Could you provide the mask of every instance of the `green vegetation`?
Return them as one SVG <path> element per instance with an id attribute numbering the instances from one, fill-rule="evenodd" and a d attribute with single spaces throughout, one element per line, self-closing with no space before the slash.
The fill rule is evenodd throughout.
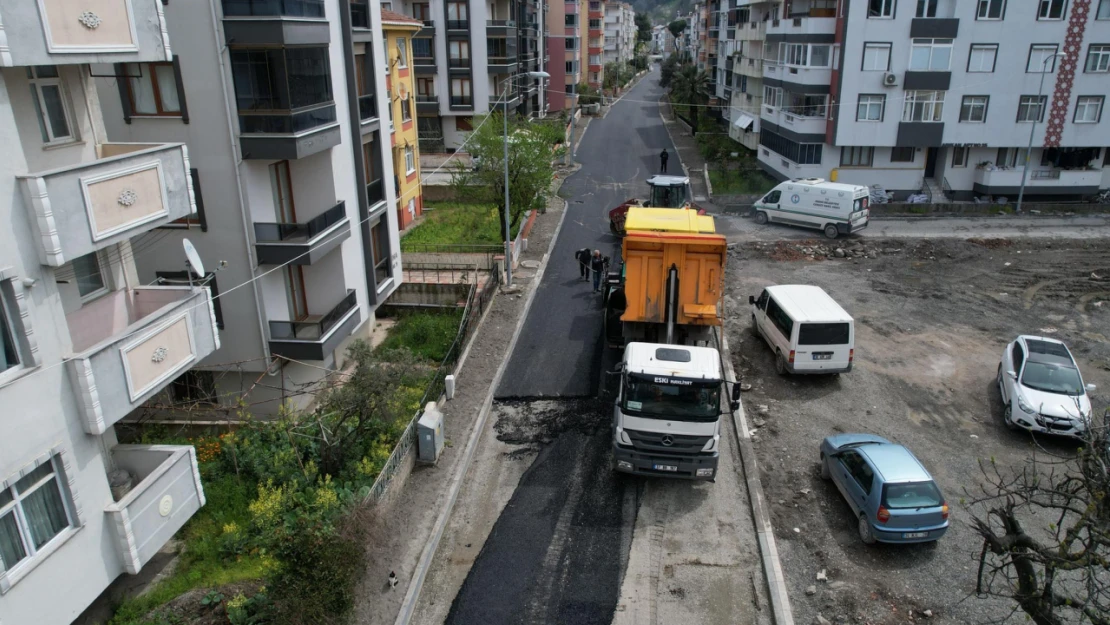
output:
<path id="1" fill-rule="evenodd" d="M 774 186 L 774 182 L 760 170 L 718 170 L 710 169 L 709 176 L 714 195 L 734 195 L 761 194 L 766 192 Z"/>
<path id="2" fill-rule="evenodd" d="M 401 243 L 401 251 L 412 251 L 411 244 L 480 244 L 497 245 L 501 243 L 501 217 L 490 205 L 443 203 L 428 203 L 425 207 L 425 220 L 404 234 Z"/>
<path id="3" fill-rule="evenodd" d="M 391 328 L 387 337 L 377 349 L 381 352 L 388 352 L 405 346 L 414 353 L 437 365 L 443 361 L 456 337 L 462 317 L 462 309 L 456 309 L 442 313 L 403 314 L 398 316 L 396 325 Z"/>

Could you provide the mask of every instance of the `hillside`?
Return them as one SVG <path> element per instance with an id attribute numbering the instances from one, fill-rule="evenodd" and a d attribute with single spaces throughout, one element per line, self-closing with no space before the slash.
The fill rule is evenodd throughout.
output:
<path id="1" fill-rule="evenodd" d="M 675 19 L 675 15 L 689 13 L 693 6 L 693 0 L 628 0 L 637 13 L 646 13 L 653 25 L 659 24 L 664 25 Z"/>

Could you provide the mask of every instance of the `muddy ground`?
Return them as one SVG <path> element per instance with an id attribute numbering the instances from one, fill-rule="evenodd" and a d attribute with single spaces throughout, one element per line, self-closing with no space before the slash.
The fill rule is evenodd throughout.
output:
<path id="1" fill-rule="evenodd" d="M 726 296 L 729 339 L 734 365 L 754 389 L 744 397 L 750 425 L 756 429 L 756 448 L 797 623 L 813 623 L 820 616 L 833 622 L 902 623 L 924 620 L 941 623 L 981 623 L 1006 617 L 1014 607 L 1006 601 L 973 597 L 979 542 L 974 535 L 961 496 L 978 483 L 978 460 L 993 457 L 1001 465 L 1018 466 L 1029 457 L 1034 441 L 1028 434 L 1008 432 L 1002 424 L 995 374 L 1004 345 L 1022 332 L 1064 339 L 1076 356 L 1086 381 L 1100 386 L 1092 397 L 1098 415 L 1110 395 L 1110 240 L 868 240 L 842 242 L 817 240 L 739 244 L 730 251 Z M 833 486 L 819 479 L 817 457 L 822 437 L 845 431 L 869 431 L 909 446 L 933 474 L 952 507 L 952 529 L 935 545 L 866 547 L 858 539 L 851 511 Z M 752 334 L 747 298 L 768 284 L 814 284 L 825 288 L 856 320 L 856 367 L 851 373 L 833 377 L 780 377 L 774 373 L 771 350 Z M 1064 454 L 1075 447 L 1064 441 L 1037 439 L 1037 443 Z M 816 581 L 820 570 L 827 570 L 828 582 Z"/>

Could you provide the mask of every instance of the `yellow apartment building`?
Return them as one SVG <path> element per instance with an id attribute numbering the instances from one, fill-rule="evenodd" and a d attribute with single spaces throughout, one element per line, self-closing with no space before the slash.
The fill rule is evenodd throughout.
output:
<path id="1" fill-rule="evenodd" d="M 383 9 L 381 16 L 388 65 L 386 77 L 386 86 L 390 103 L 389 120 L 397 201 L 396 206 L 399 230 L 406 229 L 423 211 L 416 111 L 412 53 L 411 46 L 412 37 L 423 28 L 423 21 Z"/>

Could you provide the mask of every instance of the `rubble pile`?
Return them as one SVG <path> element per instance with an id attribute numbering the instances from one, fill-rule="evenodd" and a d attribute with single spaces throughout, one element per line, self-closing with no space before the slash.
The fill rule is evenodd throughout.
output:
<path id="1" fill-rule="evenodd" d="M 857 260 L 876 259 L 883 254 L 901 254 L 904 250 L 900 247 L 884 247 L 875 243 L 860 241 L 834 241 L 804 240 L 802 241 L 755 242 L 751 246 L 756 254 L 762 255 L 778 261 L 821 260 Z"/>

